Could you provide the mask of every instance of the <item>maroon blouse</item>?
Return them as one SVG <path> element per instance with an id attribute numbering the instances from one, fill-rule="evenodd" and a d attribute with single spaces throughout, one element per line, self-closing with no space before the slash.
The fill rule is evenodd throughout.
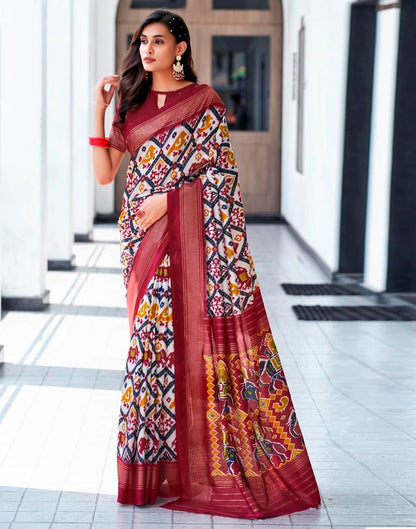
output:
<path id="1" fill-rule="evenodd" d="M 123 152 L 128 151 L 132 157 L 142 143 L 149 137 L 166 128 L 171 127 L 201 112 L 213 104 L 225 106 L 217 92 L 207 84 L 192 83 L 176 90 L 170 91 L 161 91 L 151 90 L 143 104 L 139 108 L 127 112 L 125 123 L 116 124 L 115 121 L 119 119 L 119 113 L 120 101 L 117 105 L 110 132 L 108 136 L 110 141 L 109 145 Z M 158 94 L 166 94 L 165 102 L 162 107 L 158 109 Z"/>

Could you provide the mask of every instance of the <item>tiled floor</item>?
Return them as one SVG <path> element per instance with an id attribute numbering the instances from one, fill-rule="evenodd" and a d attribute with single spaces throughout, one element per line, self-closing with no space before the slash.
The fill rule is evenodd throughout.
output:
<path id="1" fill-rule="evenodd" d="M 77 268 L 71 272 L 49 272 L 47 286 L 51 292 L 51 306 L 43 313 L 6 313 L 0 326 L 0 344 L 5 344 L 5 361 L 0 378 L 0 529 L 126 529 L 142 527 L 148 529 L 259 527 L 305 529 L 309 527 L 354 529 L 371 526 L 416 526 L 416 326 L 414 322 L 308 322 L 296 320 L 290 305 L 300 303 L 373 303 L 368 297 L 295 297 L 284 294 L 280 282 L 316 282 L 327 280 L 297 244 L 284 225 L 248 225 L 249 239 L 269 318 L 323 500 L 320 508 L 271 519 L 252 521 L 167 511 L 156 506 L 141 508 L 117 504 L 115 453 L 120 391 L 128 344 L 128 327 L 118 253 L 118 233 L 114 226 L 95 227 L 93 243 L 75 244 Z"/>

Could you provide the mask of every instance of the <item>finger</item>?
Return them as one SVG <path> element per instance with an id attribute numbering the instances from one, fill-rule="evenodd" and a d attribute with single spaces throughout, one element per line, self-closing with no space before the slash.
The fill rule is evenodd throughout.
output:
<path id="1" fill-rule="evenodd" d="M 117 77 L 110 76 L 106 76 L 100 81 L 99 86 L 101 86 L 102 87 L 107 84 L 118 84 L 119 82 L 119 78 Z"/>
<path id="2" fill-rule="evenodd" d="M 110 85 L 110 87 L 114 87 L 114 88 L 119 85 L 119 82 L 117 81 L 110 81 L 108 82 L 103 85 L 102 84 L 102 89 L 106 90 L 105 89 L 105 86 L 108 85 Z"/>
<path id="3" fill-rule="evenodd" d="M 119 79 L 119 75 L 117 74 L 113 74 L 111 75 L 105 76 L 104 75 L 103 80 L 110 81 L 118 81 Z"/>
<path id="4" fill-rule="evenodd" d="M 116 87 L 114 86 L 110 86 L 109 90 L 108 91 L 108 95 L 110 99 L 110 101 L 112 97 Z"/>

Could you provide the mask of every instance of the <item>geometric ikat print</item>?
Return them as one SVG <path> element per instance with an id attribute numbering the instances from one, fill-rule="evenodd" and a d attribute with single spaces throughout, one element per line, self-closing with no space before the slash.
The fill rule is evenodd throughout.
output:
<path id="1" fill-rule="evenodd" d="M 138 224 L 136 213 L 142 202 L 151 194 L 165 192 L 193 181 L 198 177 L 202 179 L 203 187 L 205 238 L 208 280 L 207 285 L 207 311 L 210 316 L 224 316 L 241 313 L 250 301 L 254 291 L 258 286 L 257 276 L 247 242 L 246 223 L 235 158 L 231 145 L 225 116 L 217 106 L 213 105 L 201 113 L 189 120 L 153 136 L 143 143 L 132 156 L 127 171 L 127 179 L 119 222 L 121 242 L 121 259 L 124 282 L 126 286 L 134 256 L 145 234 Z"/>
<path id="2" fill-rule="evenodd" d="M 156 463 L 160 461 L 175 461 L 176 457 L 175 405 L 174 394 L 174 353 L 171 290 L 169 274 L 169 254 L 166 255 L 149 284 L 147 292 L 139 307 L 135 321 L 128 354 L 122 392 L 119 420 L 117 454 L 127 463 Z"/>

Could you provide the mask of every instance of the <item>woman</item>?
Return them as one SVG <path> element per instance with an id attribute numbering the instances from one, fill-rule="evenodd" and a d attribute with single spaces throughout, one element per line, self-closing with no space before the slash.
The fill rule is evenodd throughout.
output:
<path id="1" fill-rule="evenodd" d="M 129 150 L 130 160 L 119 225 L 121 236 L 121 260 L 126 293 L 131 338 L 122 390 L 117 450 L 118 502 L 138 505 L 153 504 L 157 496 L 179 498 L 162 507 L 177 510 L 245 518 L 260 518 L 276 516 L 320 506 L 320 496 L 266 313 L 247 240 L 246 224 L 235 157 L 230 142 L 223 101 L 211 87 L 196 82 L 188 30 L 180 15 L 159 9 L 148 16 L 133 37 L 122 65 L 122 75 L 105 77 L 96 85 L 95 137 L 91 139 L 95 177 L 100 184 L 112 183 L 124 151 Z M 117 86 L 119 98 L 109 137 L 105 138 L 103 116 Z"/>

